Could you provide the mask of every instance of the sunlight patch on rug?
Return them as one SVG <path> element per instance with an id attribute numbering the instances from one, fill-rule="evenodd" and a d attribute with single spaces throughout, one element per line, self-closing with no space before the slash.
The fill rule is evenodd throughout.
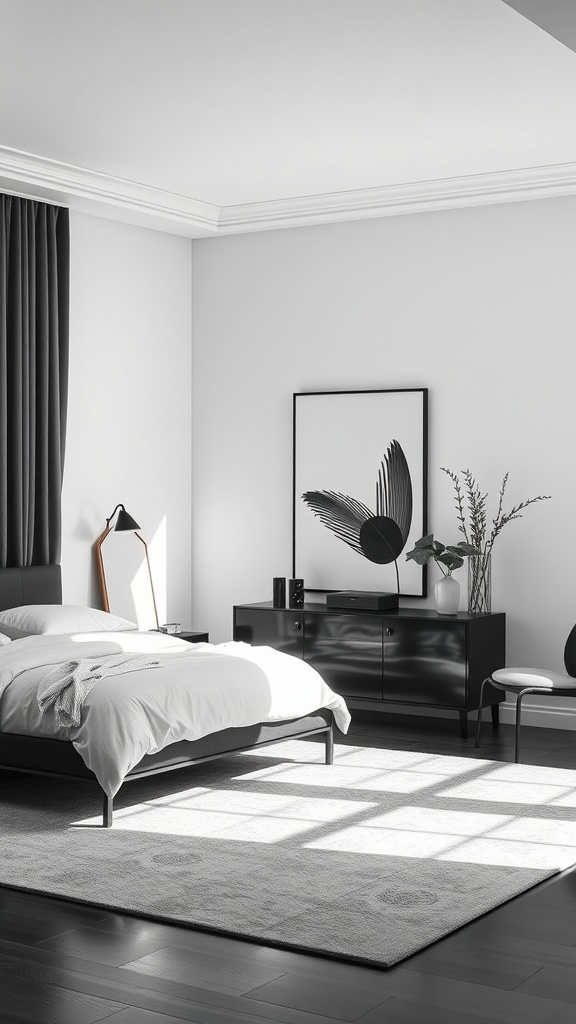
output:
<path id="1" fill-rule="evenodd" d="M 96 786 L 30 777 L 0 787 L 2 857 L 0 861 L 0 883 L 40 891 L 299 950 L 318 952 L 387 967 L 576 862 L 576 771 L 403 751 L 337 745 L 334 766 L 323 765 L 323 746 L 312 742 L 290 742 L 125 785 L 116 799 L 113 829 L 103 829 Z"/>
<path id="2" fill-rule="evenodd" d="M 525 805 L 558 806 L 576 793 L 576 785 L 565 776 L 574 774 L 561 769 L 546 769 L 544 782 L 542 769 L 533 766 L 507 765 L 437 755 L 340 747 L 333 766 L 311 763 L 285 763 L 234 775 L 234 782 L 285 787 L 299 795 L 222 789 L 215 791 L 200 788 L 175 796 L 168 796 L 116 813 L 116 829 L 198 837 L 214 837 L 225 842 L 281 843 L 291 837 L 300 837 L 302 849 L 333 851 L 379 857 L 385 866 L 387 858 L 435 859 L 482 865 L 488 864 L 548 871 L 564 870 L 576 861 L 576 820 L 525 817 Z M 384 794 L 419 794 L 420 804 L 405 804 L 382 813 L 380 803 L 301 795 L 301 789 L 321 794 L 327 787 Z M 441 807 L 443 799 L 520 805 L 521 811 L 515 815 L 494 814 L 481 810 L 452 810 Z M 281 753 L 295 761 L 307 758 L 310 745 L 302 741 L 289 741 L 281 746 Z M 327 824 L 333 826 L 320 837 L 306 842 L 306 835 Z M 342 826 L 342 821 L 360 815 L 363 821 Z M 75 822 L 78 826 L 98 824 L 98 818 Z M 426 803 L 426 790 L 430 793 L 430 807 Z M 456 777 L 465 781 L 453 786 Z"/>
<path id="3" fill-rule="evenodd" d="M 298 796 L 298 798 L 264 793 L 242 792 L 224 789 L 216 791 L 191 790 L 179 795 L 163 797 L 135 807 L 121 810 L 115 814 L 115 828 L 130 831 L 161 831 L 165 834 L 201 837 L 214 836 L 230 841 L 279 842 L 289 837 L 305 834 L 326 823 L 335 823 L 353 815 L 378 807 L 375 803 Z M 78 826 L 100 824 L 98 817 L 72 823 Z"/>

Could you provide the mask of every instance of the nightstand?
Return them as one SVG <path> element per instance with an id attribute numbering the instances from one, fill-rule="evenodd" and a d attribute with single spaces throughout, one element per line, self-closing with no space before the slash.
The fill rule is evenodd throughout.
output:
<path id="1" fill-rule="evenodd" d="M 171 634 L 165 634 L 193 643 L 204 642 L 209 643 L 209 632 L 182 631 Z"/>

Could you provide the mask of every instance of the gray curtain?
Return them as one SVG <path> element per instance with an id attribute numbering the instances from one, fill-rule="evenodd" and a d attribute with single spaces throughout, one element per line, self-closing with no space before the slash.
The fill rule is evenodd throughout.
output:
<path id="1" fill-rule="evenodd" d="M 69 218 L 67 209 L 0 193 L 0 567 L 55 564 L 60 560 L 61 532 L 61 497 L 66 425 L 69 325 Z"/>

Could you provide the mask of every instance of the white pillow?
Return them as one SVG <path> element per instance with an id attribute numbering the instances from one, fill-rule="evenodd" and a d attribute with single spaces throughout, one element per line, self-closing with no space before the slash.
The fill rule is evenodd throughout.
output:
<path id="1" fill-rule="evenodd" d="M 12 638 L 2 633 L 0 633 L 0 646 L 3 645 L 10 643 Z"/>
<path id="2" fill-rule="evenodd" d="M 0 612 L 0 630 L 3 625 L 25 631 L 30 634 L 62 634 L 80 632 L 138 630 L 138 625 L 128 620 L 94 608 L 78 606 L 49 604 L 51 605 L 25 605 Z"/>

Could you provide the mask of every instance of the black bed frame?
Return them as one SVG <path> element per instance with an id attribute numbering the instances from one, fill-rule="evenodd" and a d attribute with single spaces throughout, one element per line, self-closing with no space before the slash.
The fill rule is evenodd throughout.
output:
<path id="1" fill-rule="evenodd" d="M 296 719 L 223 730 L 193 741 L 181 741 L 171 744 L 158 753 L 144 756 L 125 778 L 125 782 L 186 767 L 290 739 L 300 739 L 322 734 L 325 742 L 325 762 L 332 765 L 334 748 L 332 712 L 328 709 L 319 709 L 310 715 Z M 0 732 L 0 769 L 56 777 L 97 782 L 95 775 L 85 764 L 71 742 Z M 60 565 L 0 569 L 0 610 L 25 604 L 60 604 L 62 599 Z M 111 827 L 113 819 L 113 799 L 103 791 L 103 827 Z"/>

